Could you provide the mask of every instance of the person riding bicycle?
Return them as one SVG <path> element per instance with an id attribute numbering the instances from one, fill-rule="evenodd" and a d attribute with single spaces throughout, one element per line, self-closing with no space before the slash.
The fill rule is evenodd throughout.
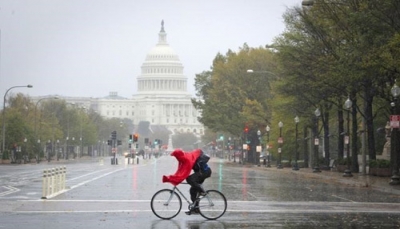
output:
<path id="1" fill-rule="evenodd" d="M 185 179 L 191 185 L 190 192 L 192 202 L 195 202 L 198 194 L 201 195 L 207 194 L 201 185 L 205 180 L 206 178 L 210 177 L 212 172 L 210 168 L 207 163 L 210 157 L 204 153 L 201 149 L 197 149 L 190 152 L 184 152 L 179 149 L 172 152 L 170 156 L 175 156 L 179 163 L 178 169 L 174 175 L 167 176 L 163 176 L 163 182 L 169 182 L 176 186 L 180 183 Z M 197 209 L 191 211 L 185 213 L 190 214 L 198 213 Z M 190 175 L 192 169 L 193 173 Z"/>
<path id="2" fill-rule="evenodd" d="M 192 202 L 195 202 L 198 195 L 201 196 L 205 196 L 206 194 L 205 190 L 203 189 L 202 184 L 208 177 L 210 177 L 212 172 L 210 167 L 209 167 L 207 163 L 210 157 L 206 155 L 202 150 L 200 155 L 197 159 L 192 169 L 193 173 L 185 180 L 191 185 L 190 192 Z M 198 213 L 198 209 L 195 208 L 193 211 L 185 212 L 189 215 L 194 213 Z"/>

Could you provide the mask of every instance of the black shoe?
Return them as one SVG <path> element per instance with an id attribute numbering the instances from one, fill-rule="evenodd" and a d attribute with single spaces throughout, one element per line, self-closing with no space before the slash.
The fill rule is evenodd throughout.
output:
<path id="1" fill-rule="evenodd" d="M 195 215 L 199 214 L 199 209 L 193 209 L 193 210 L 185 212 L 187 215 Z"/>
<path id="2" fill-rule="evenodd" d="M 199 194 L 199 198 L 201 196 L 206 196 L 208 194 L 205 192 L 200 192 Z"/>

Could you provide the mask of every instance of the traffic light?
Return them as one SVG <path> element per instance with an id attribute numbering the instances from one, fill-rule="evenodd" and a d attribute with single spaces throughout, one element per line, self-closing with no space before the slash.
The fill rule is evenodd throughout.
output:
<path id="1" fill-rule="evenodd" d="M 139 135 L 138 134 L 134 134 L 133 137 L 133 141 L 136 142 L 138 141 Z"/>
<path id="2" fill-rule="evenodd" d="M 149 142 L 149 138 L 145 138 L 144 143 L 145 141 L 146 146 Z"/>
<path id="3" fill-rule="evenodd" d="M 112 140 L 107 140 L 107 145 L 111 145 L 110 146 L 112 145 Z"/>
<path id="4" fill-rule="evenodd" d="M 117 136 L 117 132 L 115 131 L 114 130 L 111 134 L 112 141 L 113 140 L 115 140 Z"/>
<path id="5" fill-rule="evenodd" d="M 222 134 L 220 134 L 219 138 L 220 140 L 224 140 L 224 135 Z"/>
<path id="6" fill-rule="evenodd" d="M 159 140 L 157 139 L 154 140 L 154 145 L 157 145 Z"/>
<path id="7" fill-rule="evenodd" d="M 129 149 L 131 149 L 131 143 L 129 143 Z"/>
<path id="8" fill-rule="evenodd" d="M 246 134 L 248 133 L 249 129 L 247 126 L 245 126 L 244 131 Z"/>
<path id="9" fill-rule="evenodd" d="M 133 139 L 133 135 L 131 133 L 129 136 L 129 142 L 132 142 Z"/>
<path id="10" fill-rule="evenodd" d="M 117 143 L 117 145 L 122 145 L 122 141 L 120 140 L 118 140 Z"/>

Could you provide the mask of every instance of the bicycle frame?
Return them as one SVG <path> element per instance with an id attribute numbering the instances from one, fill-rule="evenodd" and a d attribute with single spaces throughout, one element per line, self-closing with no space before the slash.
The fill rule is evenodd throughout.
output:
<path id="1" fill-rule="evenodd" d="M 174 186 L 172 190 L 174 192 L 176 192 L 185 199 L 188 204 L 190 205 L 192 204 L 188 199 L 177 187 L 178 186 Z M 168 203 L 170 202 L 172 198 L 172 193 L 168 201 Z"/>
<path id="2" fill-rule="evenodd" d="M 195 205 L 195 203 L 199 201 L 201 199 L 205 197 L 208 199 L 210 207 L 214 205 L 212 201 L 208 196 L 208 195 L 202 197 L 195 201 L 195 202 L 191 203 L 187 197 L 181 192 L 177 186 L 174 186 L 172 190 L 173 192 L 177 193 L 185 199 L 189 206 L 189 210 L 191 210 Z M 171 200 L 173 196 L 171 192 L 171 195 L 167 202 L 163 205 L 168 205 Z M 181 183 L 184 184 L 189 184 L 187 183 Z"/>

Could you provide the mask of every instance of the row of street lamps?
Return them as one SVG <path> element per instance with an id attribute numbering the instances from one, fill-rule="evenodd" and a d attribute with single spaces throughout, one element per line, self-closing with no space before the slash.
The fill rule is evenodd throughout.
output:
<path id="1" fill-rule="evenodd" d="M 390 184 L 400 184 L 399 167 L 400 138 L 400 134 L 399 127 L 400 117 L 398 109 L 397 98 L 400 94 L 400 88 L 395 83 L 392 89 L 391 88 L 391 93 L 395 101 L 390 104 L 393 108 L 393 117 L 395 124 L 392 125 L 391 140 L 391 158 L 392 166 L 393 170 Z M 350 113 L 352 106 L 352 102 L 349 96 L 345 102 L 344 106 L 347 112 L 347 130 L 343 133 L 344 141 L 347 146 L 346 151 L 346 160 L 347 168 L 344 172 L 343 177 L 352 177 L 351 169 L 350 167 L 351 163 L 350 150 Z M 314 134 L 314 163 L 313 172 L 321 172 L 319 165 L 319 117 L 322 115 L 318 107 L 314 112 L 316 119 Z M 295 117 L 296 129 L 295 137 L 296 141 L 295 156 L 295 161 L 293 166 L 293 170 L 299 170 L 298 161 L 298 124 L 300 120 L 298 116 Z M 282 169 L 281 158 L 281 149 L 283 142 L 282 135 L 282 131 L 283 123 L 280 121 L 278 124 L 280 131 L 278 142 L 280 147 L 278 149 L 279 157 L 277 167 Z M 268 137 L 266 148 L 268 160 L 268 166 L 269 164 L 269 154 L 268 150 L 269 144 L 269 133 L 270 129 L 267 125 L 266 130 Z M 275 75 L 274 73 L 267 71 L 254 71 L 250 68 L 246 73 L 266 73 Z M 314 4 L 314 1 L 303 1 L 303 5 L 310 6 Z M 261 133 L 259 130 L 257 133 L 259 137 Z"/>

